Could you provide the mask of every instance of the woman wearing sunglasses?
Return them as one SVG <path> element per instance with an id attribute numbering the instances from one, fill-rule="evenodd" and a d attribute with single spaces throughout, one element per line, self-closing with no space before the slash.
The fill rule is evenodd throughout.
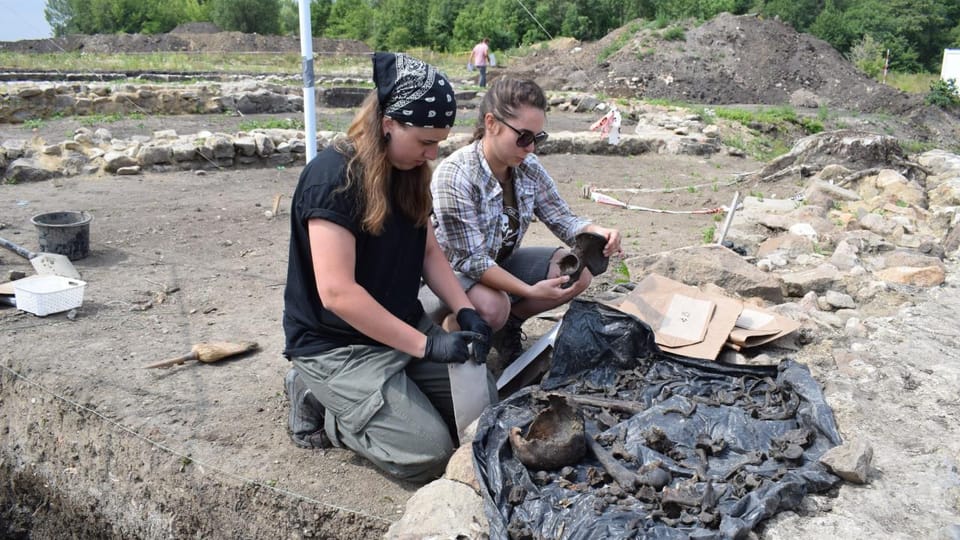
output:
<path id="1" fill-rule="evenodd" d="M 601 227 L 575 215 L 561 197 L 553 180 L 534 154 L 536 147 L 548 138 L 545 130 L 547 99 L 541 88 L 533 81 L 502 77 L 492 84 L 481 103 L 473 142 L 450 155 L 434 171 L 431 187 L 437 238 L 475 308 L 496 332 L 493 342 L 498 351 L 500 364 L 492 369 L 502 369 L 522 353 L 521 332 L 523 322 L 530 317 L 568 302 L 586 289 L 593 277 L 586 270 L 570 285 L 567 276 L 561 276 L 558 261 L 569 252 L 565 249 L 552 247 L 519 247 L 534 216 L 540 219 L 559 240 L 572 247 L 576 234 L 589 231 L 607 238 L 602 252 L 608 257 L 620 251 L 620 234 L 617 230 Z M 457 328 L 452 316 L 447 316 L 443 326 L 450 330 Z M 434 317 L 445 312 L 434 303 Z"/>

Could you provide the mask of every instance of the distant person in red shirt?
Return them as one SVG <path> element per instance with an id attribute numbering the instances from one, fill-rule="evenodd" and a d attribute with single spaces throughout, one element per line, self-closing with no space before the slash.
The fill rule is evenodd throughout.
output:
<path id="1" fill-rule="evenodd" d="M 489 63 L 489 38 L 483 38 L 481 42 L 475 45 L 472 50 L 470 56 L 470 62 L 476 67 L 479 72 L 479 87 L 486 87 L 486 70 Z"/>

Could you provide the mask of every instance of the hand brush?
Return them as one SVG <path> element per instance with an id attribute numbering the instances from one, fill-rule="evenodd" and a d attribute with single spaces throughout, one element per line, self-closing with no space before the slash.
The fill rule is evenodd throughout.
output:
<path id="1" fill-rule="evenodd" d="M 145 366 L 145 368 L 158 368 L 167 367 L 179 364 L 192 360 L 198 360 L 205 363 L 210 363 L 218 361 L 224 358 L 251 351 L 258 349 L 258 344 L 255 342 L 241 342 L 237 343 L 229 342 L 208 342 L 193 345 L 190 352 L 182 356 Z"/>

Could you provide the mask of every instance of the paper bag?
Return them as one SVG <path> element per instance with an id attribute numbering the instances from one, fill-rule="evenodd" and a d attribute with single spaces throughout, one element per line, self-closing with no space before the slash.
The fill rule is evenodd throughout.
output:
<path id="1" fill-rule="evenodd" d="M 487 365 L 470 360 L 463 363 L 454 363 L 448 364 L 448 370 L 456 425 L 458 435 L 462 436 L 465 428 L 478 418 L 484 409 L 491 401 L 487 379 Z"/>
<path id="2" fill-rule="evenodd" d="M 703 292 L 698 289 L 656 274 L 650 274 L 639 283 L 617 308 L 638 318 L 653 328 L 656 343 L 663 351 L 687 357 L 708 360 L 715 360 L 728 338 L 742 310 L 742 303 L 737 300 Z"/>
<path id="3" fill-rule="evenodd" d="M 749 348 L 768 343 L 797 330 L 801 326 L 798 322 L 783 316 L 751 306 L 746 306 L 743 311 L 729 337 L 729 344 L 735 349 Z"/>

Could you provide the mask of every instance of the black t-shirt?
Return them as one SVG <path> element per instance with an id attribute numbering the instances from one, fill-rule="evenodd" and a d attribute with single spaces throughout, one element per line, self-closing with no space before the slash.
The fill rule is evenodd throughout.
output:
<path id="1" fill-rule="evenodd" d="M 516 249 L 520 225 L 520 216 L 516 201 L 514 180 L 512 178 L 503 185 L 503 213 L 501 216 L 501 225 L 502 243 L 495 260 L 499 264 L 506 260 Z"/>
<path id="2" fill-rule="evenodd" d="M 308 220 L 323 219 L 344 227 L 356 237 L 355 280 L 387 310 L 402 320 L 415 325 L 424 312 L 417 296 L 421 279 L 426 240 L 426 227 L 419 226 L 392 207 L 381 235 L 375 236 L 361 230 L 363 210 L 357 189 L 337 191 L 345 182 L 347 157 L 329 146 L 313 159 L 302 172 L 291 203 L 291 231 L 283 324 L 286 340 L 285 357 L 316 355 L 334 348 L 354 344 L 377 344 L 323 306 L 317 291 L 308 233 Z"/>

